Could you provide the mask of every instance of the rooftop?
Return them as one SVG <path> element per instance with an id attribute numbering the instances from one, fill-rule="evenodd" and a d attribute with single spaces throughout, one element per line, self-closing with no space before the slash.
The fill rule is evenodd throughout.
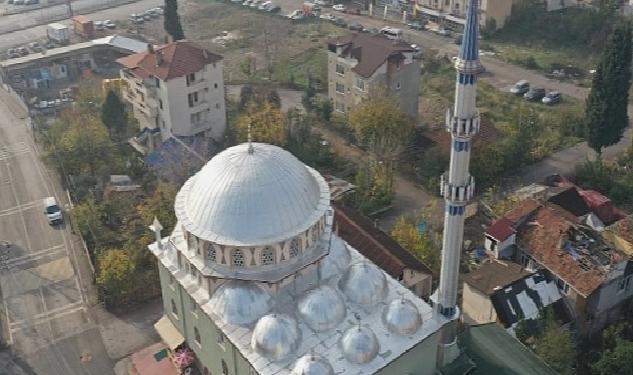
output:
<path id="1" fill-rule="evenodd" d="M 370 35 L 353 33 L 353 34 L 328 41 L 329 48 L 343 47 L 342 56 L 355 58 L 359 62 L 352 70 L 358 74 L 366 78 L 371 77 L 378 68 L 389 58 L 403 58 L 402 52 L 415 52 L 411 45 L 404 42 L 390 40 L 381 35 Z"/>
<path id="2" fill-rule="evenodd" d="M 142 78 L 146 78 L 153 76 L 166 80 L 185 76 L 200 71 L 207 65 L 221 60 L 222 56 L 212 53 L 201 47 L 191 42 L 184 40 L 179 40 L 162 46 L 157 48 L 153 51 L 147 50 L 140 53 L 122 58 L 117 61 L 124 66 Z"/>
<path id="3" fill-rule="evenodd" d="M 497 290 L 505 287 L 531 274 L 521 266 L 515 263 L 509 262 L 492 261 L 483 263 L 477 270 L 463 275 L 462 280 L 470 286 L 487 295 L 492 295 Z"/>

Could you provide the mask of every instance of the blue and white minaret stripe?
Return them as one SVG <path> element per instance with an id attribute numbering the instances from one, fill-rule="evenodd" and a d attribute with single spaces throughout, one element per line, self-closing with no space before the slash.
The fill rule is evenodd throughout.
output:
<path id="1" fill-rule="evenodd" d="M 478 43 L 478 0 L 470 0 L 466 23 L 460 53 L 455 62 L 455 66 L 457 73 L 454 109 L 447 111 L 446 120 L 447 131 L 451 133 L 452 144 L 450 166 L 449 171 L 442 176 L 440 190 L 446 204 L 444 227 L 441 270 L 439 288 L 437 294 L 437 308 L 439 313 L 452 319 L 457 312 L 457 297 L 460 257 L 462 249 L 465 212 L 465 207 L 474 194 L 475 185 L 474 178 L 469 174 L 470 155 L 472 148 L 472 138 L 479 131 L 480 123 L 479 113 L 476 108 L 476 95 L 478 75 L 483 70 L 479 60 Z M 447 337 L 444 344 L 454 341 L 454 337 Z"/>

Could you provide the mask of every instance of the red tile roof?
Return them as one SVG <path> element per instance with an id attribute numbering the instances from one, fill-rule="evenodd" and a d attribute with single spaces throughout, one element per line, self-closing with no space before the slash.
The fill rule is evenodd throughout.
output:
<path id="1" fill-rule="evenodd" d="M 357 65 L 351 70 L 366 78 L 371 77 L 378 68 L 389 58 L 395 58 L 402 57 L 401 52 L 412 52 L 414 51 L 410 44 L 402 42 L 392 41 L 381 35 L 375 35 L 359 34 L 353 33 L 353 34 L 333 40 L 329 41 L 327 45 L 339 47 L 344 47 L 343 55 L 347 57 L 353 57 L 359 61 Z"/>
<path id="2" fill-rule="evenodd" d="M 510 220 L 504 217 L 496 221 L 486 230 L 486 234 L 494 238 L 499 241 L 504 241 L 510 237 L 515 231 L 512 227 L 514 223 Z"/>
<path id="3" fill-rule="evenodd" d="M 116 61 L 121 64 L 142 78 L 147 78 L 151 76 L 157 77 L 164 81 L 183 76 L 200 71 L 207 65 L 221 60 L 222 56 L 210 52 L 186 40 L 181 40 L 167 44 L 156 49 L 153 53 L 148 51 L 121 58 Z M 158 64 L 160 59 L 157 55 L 162 55 L 162 62 Z"/>
<path id="4" fill-rule="evenodd" d="M 400 277 L 406 268 L 415 270 L 433 275 L 432 271 L 411 253 L 402 247 L 393 239 L 374 225 L 371 220 L 338 202 L 332 202 L 332 205 L 335 210 L 335 221 L 338 235 L 366 257 L 395 278 Z"/>

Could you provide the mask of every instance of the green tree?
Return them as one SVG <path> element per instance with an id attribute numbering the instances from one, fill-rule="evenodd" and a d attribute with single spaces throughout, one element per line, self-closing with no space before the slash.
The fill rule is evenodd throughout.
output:
<path id="1" fill-rule="evenodd" d="M 134 266 L 127 252 L 117 249 L 112 249 L 106 251 L 99 256 L 98 261 L 98 271 L 96 283 L 102 298 L 105 302 L 107 306 L 116 306 L 129 303 L 133 284 L 133 280 Z"/>
<path id="2" fill-rule="evenodd" d="M 632 54 L 631 27 L 628 22 L 619 22 L 608 39 L 600 62 L 593 78 L 592 88 L 586 102 L 586 114 L 588 133 L 588 144 L 600 155 L 603 148 L 617 143 L 621 138 L 625 129 L 628 125 L 627 107 L 628 103 L 628 94 L 631 81 L 631 58 Z"/>
<path id="3" fill-rule="evenodd" d="M 433 243 L 428 237 L 428 232 L 422 234 L 418 229 L 415 222 L 409 220 L 403 216 L 399 218 L 392 230 L 391 235 L 401 246 L 409 251 L 430 268 L 435 271 L 439 271 L 440 261 L 440 254 L 439 249 L 435 247 Z"/>
<path id="4" fill-rule="evenodd" d="M 165 182 L 161 182 L 157 186 L 153 194 L 138 205 L 137 209 L 145 228 L 151 224 L 156 216 L 164 228 L 162 232 L 167 233 L 171 232 L 174 227 L 176 222 L 176 218 L 174 214 L 174 204 L 177 191 L 176 186 Z"/>
<path id="5" fill-rule="evenodd" d="M 280 109 L 274 107 L 267 102 L 259 106 L 252 104 L 249 108 L 247 112 L 243 114 L 238 118 L 236 126 L 236 135 L 238 142 L 244 142 L 248 140 L 249 124 L 251 128 L 251 137 L 253 141 L 268 143 L 284 147 L 287 143 L 288 133 L 286 125 L 286 118 Z"/>
<path id="6" fill-rule="evenodd" d="M 535 353 L 551 367 L 562 375 L 571 375 L 575 373 L 574 367 L 576 359 L 576 345 L 573 336 L 567 329 L 564 329 L 557 324 L 552 312 L 542 311 L 540 319 L 543 329 L 536 339 L 536 344 Z"/>
<path id="7" fill-rule="evenodd" d="M 119 139 L 125 135 L 128 117 L 123 103 L 114 91 L 110 90 L 107 95 L 102 107 L 101 116 L 101 120 L 108 129 L 111 137 L 115 133 Z"/>
<path id="8" fill-rule="evenodd" d="M 615 374 L 622 375 L 633 375 L 633 342 L 621 339 L 618 339 L 614 348 L 612 349 L 606 349 L 601 355 L 599 360 L 593 365 L 592 370 L 595 375 L 611 375 Z"/>
<path id="9" fill-rule="evenodd" d="M 169 35 L 173 41 L 183 40 L 185 37 L 180 20 L 178 13 L 178 9 L 177 0 L 165 0 L 164 17 L 164 29 Z"/>
<path id="10" fill-rule="evenodd" d="M 326 124 L 330 123 L 333 110 L 333 106 L 331 101 L 328 99 L 324 99 L 321 103 L 320 109 L 321 113 L 321 117 Z"/>

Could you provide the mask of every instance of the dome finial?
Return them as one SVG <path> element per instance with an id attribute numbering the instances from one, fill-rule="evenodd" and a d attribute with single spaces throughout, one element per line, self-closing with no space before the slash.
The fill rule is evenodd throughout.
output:
<path id="1" fill-rule="evenodd" d="M 249 154 L 253 154 L 254 153 L 254 149 L 252 143 L 252 122 L 249 121 L 248 128 L 247 140 L 248 142 L 248 152 Z"/>

